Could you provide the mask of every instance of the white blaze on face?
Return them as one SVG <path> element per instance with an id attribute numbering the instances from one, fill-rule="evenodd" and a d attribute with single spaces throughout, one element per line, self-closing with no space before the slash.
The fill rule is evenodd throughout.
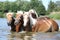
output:
<path id="1" fill-rule="evenodd" d="M 26 26 L 28 21 L 27 19 L 24 19 L 24 24 L 22 25 Z"/>
<path id="2" fill-rule="evenodd" d="M 29 13 L 27 12 L 25 12 L 23 16 L 23 18 L 24 24 L 22 25 L 26 26 L 29 19 L 28 20 Z"/>

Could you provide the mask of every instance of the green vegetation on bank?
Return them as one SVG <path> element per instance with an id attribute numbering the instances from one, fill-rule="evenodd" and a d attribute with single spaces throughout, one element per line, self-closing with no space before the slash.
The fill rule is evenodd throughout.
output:
<path id="1" fill-rule="evenodd" d="M 0 18 L 4 18 L 4 16 L 3 12 L 0 12 Z"/>
<path id="2" fill-rule="evenodd" d="M 53 14 L 47 15 L 51 18 L 60 20 L 60 13 L 56 13 L 58 14 Z"/>
<path id="3" fill-rule="evenodd" d="M 29 11 L 31 9 L 35 9 L 36 10 L 38 15 L 42 14 L 43 15 L 47 14 L 46 13 L 46 11 L 44 5 L 43 6 L 42 1 L 36 0 L 25 1 L 23 0 L 17 0 L 13 2 L 11 2 L 7 0 L 8 1 L 0 2 L 0 12 L 4 12 L 2 13 L 0 13 L 0 17 L 6 17 L 2 15 L 6 14 L 5 13 L 10 11 L 15 13 L 16 12 L 21 10 L 24 11 Z"/>
<path id="4" fill-rule="evenodd" d="M 0 18 L 3 18 L 6 17 L 5 13 L 6 14 L 6 12 L 9 12 L 9 11 L 14 12 L 14 17 L 16 12 L 20 10 L 22 10 L 22 11 L 29 11 L 30 9 L 35 9 L 39 17 L 40 15 L 48 15 L 50 18 L 53 18 L 53 19 L 60 19 L 59 15 L 60 16 L 60 14 L 57 14 L 57 13 L 54 14 L 52 13 L 52 14 L 50 14 L 51 12 L 57 12 L 60 11 L 60 6 L 59 5 L 57 5 L 58 2 L 57 3 L 55 3 L 51 1 L 49 2 L 48 9 L 46 11 L 44 5 L 43 5 L 42 0 L 30 0 L 30 1 L 24 1 L 24 0 L 16 0 L 17 1 L 11 2 L 7 0 L 8 1 L 0 2 Z M 50 15 L 49 14 L 50 14 Z"/>

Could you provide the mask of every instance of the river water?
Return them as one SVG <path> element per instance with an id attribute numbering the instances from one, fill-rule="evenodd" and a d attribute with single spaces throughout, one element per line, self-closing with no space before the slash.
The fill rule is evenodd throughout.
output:
<path id="1" fill-rule="evenodd" d="M 0 40 L 60 40 L 60 31 L 58 32 L 53 32 L 49 33 L 51 32 L 45 33 L 34 33 L 28 32 L 30 33 L 21 32 L 17 33 L 15 32 L 11 32 L 10 29 L 11 29 L 10 26 L 7 25 L 7 20 L 4 18 L 0 18 Z M 60 27 L 60 20 L 55 20 L 58 24 Z"/>

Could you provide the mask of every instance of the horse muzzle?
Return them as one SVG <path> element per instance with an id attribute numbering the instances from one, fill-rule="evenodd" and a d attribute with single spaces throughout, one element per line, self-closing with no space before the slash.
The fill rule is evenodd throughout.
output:
<path id="1" fill-rule="evenodd" d="M 11 27 L 11 23 L 7 23 L 9 27 L 10 25 Z"/>
<path id="2" fill-rule="evenodd" d="M 17 25 L 19 22 L 20 21 L 15 20 L 14 24 Z"/>

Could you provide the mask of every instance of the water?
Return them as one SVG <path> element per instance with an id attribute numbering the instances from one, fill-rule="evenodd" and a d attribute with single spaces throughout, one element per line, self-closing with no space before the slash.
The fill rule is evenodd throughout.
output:
<path id="1" fill-rule="evenodd" d="M 28 32 L 30 33 L 26 33 L 18 32 L 20 33 L 12 32 L 9 30 L 11 29 L 10 26 L 7 25 L 7 20 L 4 18 L 0 18 L 0 40 L 60 40 L 60 32 L 56 32 L 48 33 L 34 33 Z M 60 27 L 60 20 L 55 20 L 58 24 Z"/>

